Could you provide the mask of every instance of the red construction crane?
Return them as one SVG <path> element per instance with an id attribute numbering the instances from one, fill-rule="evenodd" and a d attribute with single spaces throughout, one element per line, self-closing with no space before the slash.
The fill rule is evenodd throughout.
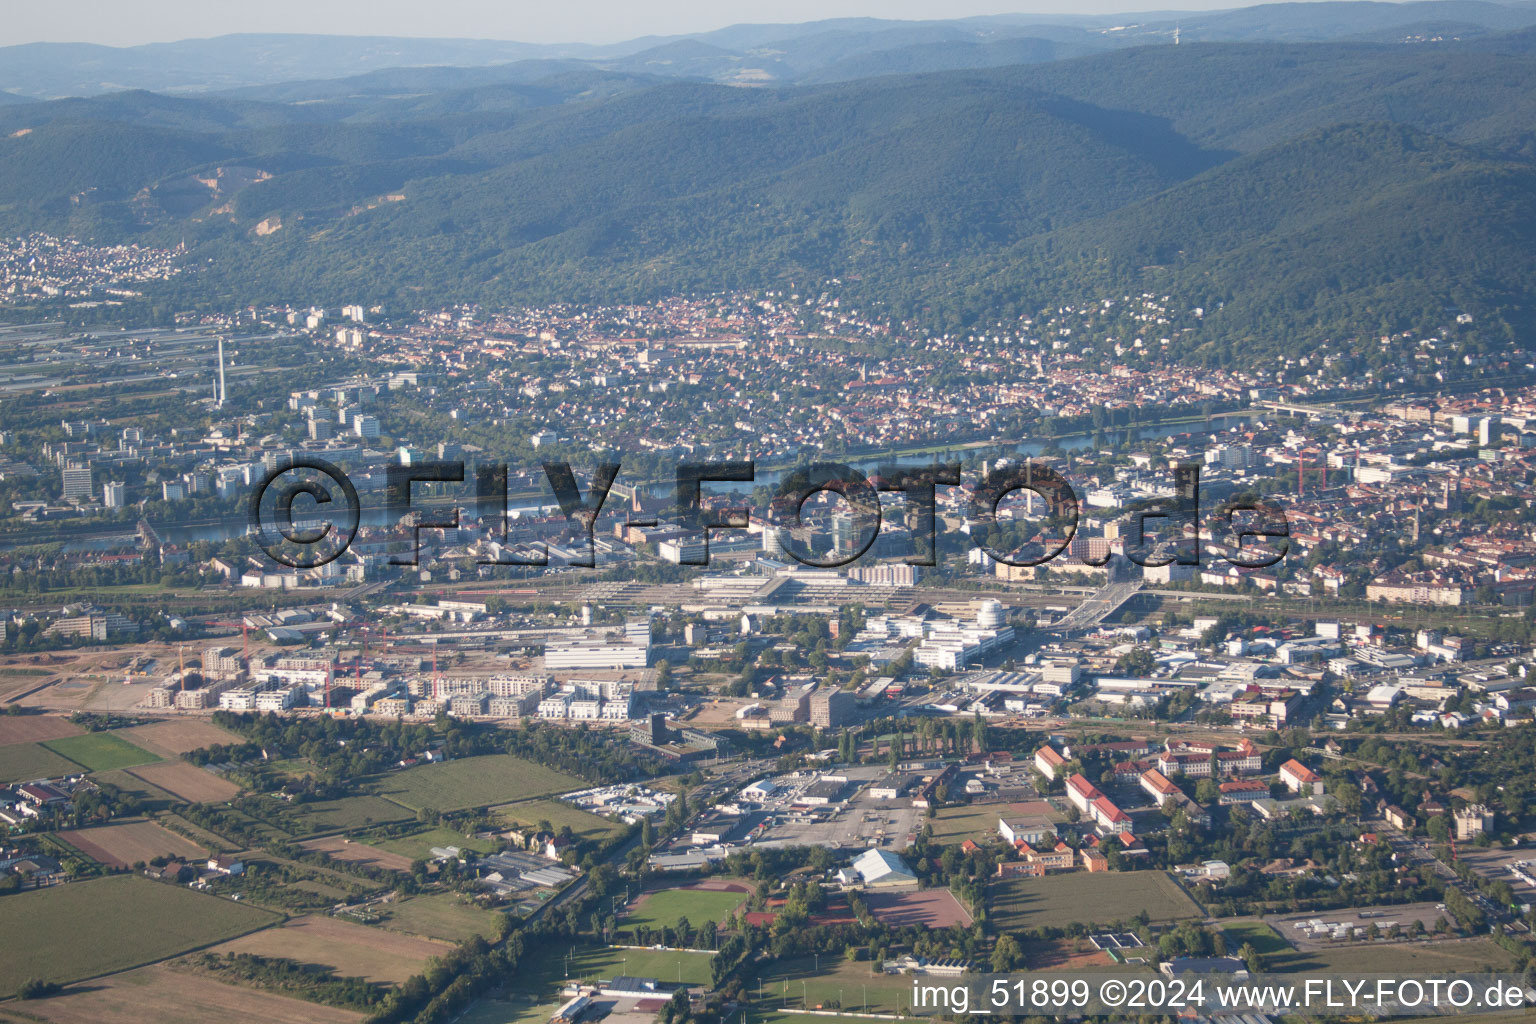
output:
<path id="1" fill-rule="evenodd" d="M 242 637 L 242 660 L 248 662 L 249 657 L 248 640 L 248 624 L 243 620 L 239 622 L 225 621 L 209 621 L 209 625 L 229 627 L 239 627 Z"/>

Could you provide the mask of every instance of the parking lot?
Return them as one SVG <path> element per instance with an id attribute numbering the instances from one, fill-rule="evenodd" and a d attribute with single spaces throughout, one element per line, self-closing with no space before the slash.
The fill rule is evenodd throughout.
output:
<path id="1" fill-rule="evenodd" d="M 1384 939 L 1395 924 L 1404 935 L 1410 934 L 1415 921 L 1422 922 L 1425 933 L 1433 932 L 1437 919 L 1449 916 L 1440 904 L 1426 902 L 1422 903 L 1347 909 L 1309 913 L 1269 915 L 1263 919 L 1286 940 L 1302 951 L 1311 952 L 1346 944 L 1358 944 L 1372 941 L 1367 936 L 1371 926 L 1375 925 Z"/>
<path id="2" fill-rule="evenodd" d="M 1482 849 L 1468 845 L 1458 848 L 1458 859 L 1469 866 L 1480 875 L 1491 880 L 1502 880 L 1510 885 L 1518 901 L 1536 904 L 1536 847 L 1509 849 L 1488 848 Z"/>

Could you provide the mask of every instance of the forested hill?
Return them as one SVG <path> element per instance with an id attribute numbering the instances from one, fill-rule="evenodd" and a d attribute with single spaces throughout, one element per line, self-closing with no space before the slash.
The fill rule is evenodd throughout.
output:
<path id="1" fill-rule="evenodd" d="M 0 106 L 0 229 L 172 244 L 185 237 L 198 267 L 153 300 L 174 307 L 273 301 L 427 304 L 653 297 L 679 291 L 806 285 L 836 277 L 850 294 L 944 329 L 1070 300 L 1148 287 L 1211 310 L 1194 357 L 1220 363 L 1327 338 L 1368 335 L 1464 310 L 1499 338 L 1531 327 L 1535 289 L 1536 56 L 1518 33 L 1451 43 L 1189 43 L 1131 48 L 1063 60 L 877 77 L 796 87 L 747 89 L 572 62 L 507 64 L 487 83 L 472 69 L 415 70 L 405 94 L 383 84 L 297 83 L 222 97 L 140 93 Z M 669 60 L 714 59 L 704 44 L 672 45 Z"/>

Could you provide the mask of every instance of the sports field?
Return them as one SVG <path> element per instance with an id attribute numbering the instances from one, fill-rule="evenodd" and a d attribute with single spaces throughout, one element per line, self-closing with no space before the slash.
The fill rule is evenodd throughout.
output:
<path id="1" fill-rule="evenodd" d="M 517 977 L 509 984 L 509 990 L 544 997 L 552 995 L 567 978 L 587 982 L 611 979 L 618 976 L 647 977 L 674 984 L 708 985 L 711 981 L 711 965 L 713 954 L 701 952 L 684 952 L 616 947 L 590 947 L 571 950 L 568 962 L 565 947 L 557 946 L 550 949 L 546 957 L 519 967 Z"/>
<path id="2" fill-rule="evenodd" d="M 711 954 L 595 947 L 573 950 L 568 960 L 564 948 L 552 947 L 545 950 L 545 956 L 529 955 L 507 985 L 507 990 L 498 998 L 481 1000 L 456 1020 L 456 1024 L 546 1024 L 564 1000 L 558 991 L 568 978 L 586 981 L 608 980 L 621 975 L 655 978 L 659 981 L 707 986 L 711 980 Z"/>
<path id="3" fill-rule="evenodd" d="M 675 926 L 680 918 L 686 917 L 691 925 L 696 928 L 703 924 L 723 921 L 745 902 L 749 893 L 742 891 L 727 891 L 686 888 L 677 888 L 645 893 L 626 910 L 619 922 L 620 930 L 630 930 L 645 926 L 655 929 Z"/>
<path id="4" fill-rule="evenodd" d="M 1149 870 L 1129 872 L 1070 873 L 1036 878 L 1015 878 L 993 884 L 988 893 L 992 924 L 999 932 L 1068 925 L 1074 922 L 1106 925 L 1133 919 L 1144 910 L 1154 924 L 1203 917 L 1201 910 L 1164 871 Z"/>
<path id="5" fill-rule="evenodd" d="M 949 888 L 940 888 L 913 892 L 871 892 L 866 894 L 865 901 L 872 915 L 883 923 L 897 927 L 916 925 L 927 928 L 968 927 L 973 923 L 972 915 Z"/>
<path id="6" fill-rule="evenodd" d="M 117 875 L 26 892 L 0 899 L 0 936 L 25 937 L 26 941 L 7 941 L 7 955 L 0 959 L 0 994 L 9 995 L 28 978 L 66 982 L 127 969 L 262 928 L 281 920 L 279 915 L 250 906 L 129 875 Z"/>
<path id="7" fill-rule="evenodd" d="M 46 741 L 42 745 L 48 749 L 81 765 L 90 771 L 103 771 L 132 767 L 151 763 L 161 760 L 158 756 L 131 743 L 110 732 L 96 732 Z"/>
<path id="8" fill-rule="evenodd" d="M 46 778 L 53 778 L 84 771 L 83 767 L 37 743 L 18 743 L 0 747 L 0 785 Z"/>
<path id="9" fill-rule="evenodd" d="M 414 811 L 424 808 L 447 811 L 484 807 L 584 788 L 588 783 L 552 769 L 511 755 L 486 755 L 436 764 L 419 766 L 389 774 L 379 784 L 378 793 Z"/>
<path id="10" fill-rule="evenodd" d="M 1288 951 L 1292 948 L 1274 928 L 1262 921 L 1251 919 L 1225 921 L 1221 923 L 1222 931 L 1239 946 L 1249 942 L 1259 954 L 1279 953 Z"/>
<path id="11" fill-rule="evenodd" d="M 363 1020 L 363 1014 L 317 1004 L 252 988 L 227 984 L 158 964 L 94 980 L 90 984 L 73 987 L 58 996 L 11 1005 L 27 1015 L 12 1017 L 0 1009 L 0 1020 L 24 1022 L 46 1021 L 50 1024 L 210 1024 L 214 1022 L 261 1022 L 265 1024 L 354 1024 Z"/>
<path id="12" fill-rule="evenodd" d="M 912 976 L 873 973 L 870 961 L 856 961 L 823 954 L 819 962 L 813 957 L 789 958 L 765 964 L 750 971 L 746 978 L 745 993 L 750 1003 L 750 1015 L 755 1019 L 761 1014 L 835 1008 L 840 999 L 842 1008 L 853 1013 L 865 1012 L 887 1014 L 901 1013 L 910 1009 Z"/>

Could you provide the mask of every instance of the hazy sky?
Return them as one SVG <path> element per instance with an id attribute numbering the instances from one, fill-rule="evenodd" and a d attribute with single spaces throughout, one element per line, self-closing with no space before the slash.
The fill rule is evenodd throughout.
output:
<path id="1" fill-rule="evenodd" d="M 39 41 L 78 41 L 121 46 L 241 32 L 289 32 L 326 34 L 466 37 L 539 42 L 614 42 L 643 35 L 697 32 L 742 22 L 795 22 L 847 16 L 869 16 L 904 19 L 943 18 L 1015 12 L 1105 13 L 1142 9 L 1204 10 L 1248 6 L 1241 0 L 1180 0 L 1174 3 L 1127 0 L 774 0 L 663 0 L 644 4 L 619 0 L 549 0 L 537 3 L 515 0 L 243 0 L 9 0 L 0 35 L 0 45 Z"/>

